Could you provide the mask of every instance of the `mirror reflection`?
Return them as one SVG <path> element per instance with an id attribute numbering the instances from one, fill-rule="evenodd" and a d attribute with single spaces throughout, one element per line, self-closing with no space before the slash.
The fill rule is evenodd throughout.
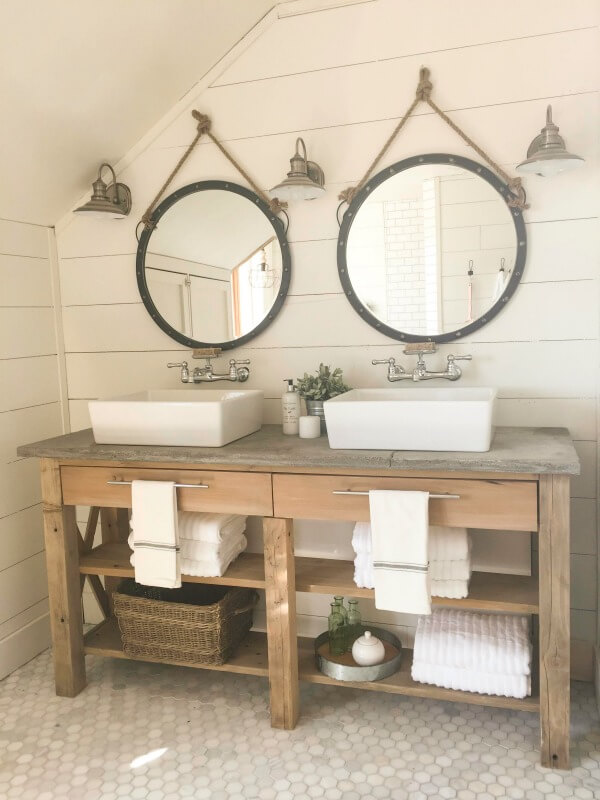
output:
<path id="1" fill-rule="evenodd" d="M 455 165 L 423 164 L 405 170 L 388 178 L 371 193 L 357 211 L 347 238 L 346 258 L 348 277 L 359 300 L 377 319 L 400 332 L 429 336 L 455 331 L 483 316 L 502 294 L 510 278 L 517 254 L 517 234 L 510 210 L 497 190 L 479 175 Z"/>
<path id="2" fill-rule="evenodd" d="M 221 189 L 205 189 L 180 198 L 160 218 L 149 239 L 145 260 L 145 276 L 150 296 L 159 313 L 169 325 L 184 336 L 202 343 L 222 343 L 237 339 L 249 333 L 266 318 L 276 299 L 282 281 L 282 252 L 276 232 L 268 218 L 250 199 L 234 192 Z"/>

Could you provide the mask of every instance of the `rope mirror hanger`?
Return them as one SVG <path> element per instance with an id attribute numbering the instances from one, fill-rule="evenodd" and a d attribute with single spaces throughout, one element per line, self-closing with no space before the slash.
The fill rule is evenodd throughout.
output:
<path id="1" fill-rule="evenodd" d="M 191 115 L 197 122 L 197 131 L 194 138 L 147 208 L 136 228 L 136 238 L 139 242 L 138 230 L 142 224 L 146 229 L 155 227 L 156 223 L 151 219 L 159 201 L 200 140 L 203 135 L 207 136 L 217 147 L 248 183 L 256 194 L 264 201 L 274 215 L 283 213 L 285 217 L 284 232 L 288 231 L 289 219 L 286 212 L 287 202 L 281 201 L 277 198 L 270 198 L 256 183 L 211 131 L 211 121 L 209 117 L 196 110 L 192 110 Z"/>
<path id="2" fill-rule="evenodd" d="M 470 146 L 502 179 L 510 190 L 506 200 L 508 206 L 514 208 L 525 209 L 529 207 L 526 201 L 526 193 L 520 178 L 511 176 L 481 148 L 454 122 L 439 107 L 431 98 L 433 85 L 430 79 L 430 70 L 426 67 L 421 67 L 419 81 L 414 99 L 408 109 L 371 164 L 357 185 L 343 190 L 337 198 L 341 201 L 337 211 L 338 224 L 340 225 L 339 212 L 344 203 L 349 205 L 357 194 L 365 185 L 397 136 L 420 103 L 424 102 Z"/>

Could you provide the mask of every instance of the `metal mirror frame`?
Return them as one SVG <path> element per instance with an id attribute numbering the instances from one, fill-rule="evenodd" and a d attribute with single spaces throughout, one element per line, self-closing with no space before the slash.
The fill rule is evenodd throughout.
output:
<path id="1" fill-rule="evenodd" d="M 434 153 L 411 157 L 395 163 L 373 176 L 352 200 L 343 217 L 338 238 L 337 256 L 338 272 L 345 295 L 358 314 L 371 326 L 393 339 L 405 342 L 428 342 L 443 343 L 457 340 L 478 330 L 493 319 L 508 302 L 515 291 L 522 277 L 526 260 L 527 244 L 525 225 L 521 209 L 507 206 L 514 224 L 517 238 L 517 244 L 515 261 L 510 278 L 502 294 L 483 316 L 455 331 L 427 336 L 399 331 L 382 322 L 365 307 L 354 290 L 348 273 L 346 254 L 347 242 L 350 229 L 358 211 L 364 202 L 377 187 L 390 177 L 413 167 L 428 164 L 438 164 L 459 166 L 483 178 L 495 189 L 506 202 L 512 195 L 510 188 L 488 168 L 468 158 L 448 154 Z"/>
<path id="2" fill-rule="evenodd" d="M 190 184 L 179 189 L 164 199 L 153 212 L 150 220 L 151 224 L 143 229 L 139 240 L 136 259 L 136 272 L 138 287 L 143 303 L 153 320 L 166 334 L 179 343 L 191 348 L 218 348 L 222 350 L 229 350 L 243 345 L 255 337 L 270 325 L 281 309 L 288 293 L 291 276 L 291 257 L 284 224 L 281 219 L 274 215 L 265 202 L 252 191 L 240 185 L 228 181 L 210 180 Z M 177 201 L 191 194 L 207 190 L 217 190 L 228 191 L 246 198 L 259 208 L 272 225 L 280 245 L 282 256 L 282 269 L 281 282 L 276 300 L 263 320 L 249 332 L 233 340 L 222 342 L 204 342 L 189 338 L 172 327 L 161 315 L 151 297 L 145 274 L 145 261 L 150 238 L 161 218 Z"/>

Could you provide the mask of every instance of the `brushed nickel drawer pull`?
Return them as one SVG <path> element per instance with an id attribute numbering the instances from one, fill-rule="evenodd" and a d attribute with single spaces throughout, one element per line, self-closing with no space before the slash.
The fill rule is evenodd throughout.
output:
<path id="1" fill-rule="evenodd" d="M 184 484 L 176 483 L 174 488 L 210 489 L 210 486 L 203 484 Z M 112 481 L 107 481 L 107 485 L 126 486 L 131 486 L 133 481 L 118 481 L 114 480 Z"/>
<path id="2" fill-rule="evenodd" d="M 353 495 L 368 496 L 370 492 L 366 491 L 338 490 L 334 490 L 331 494 L 338 495 Z M 454 494 L 429 494 L 430 499 L 460 499 L 460 495 Z"/>

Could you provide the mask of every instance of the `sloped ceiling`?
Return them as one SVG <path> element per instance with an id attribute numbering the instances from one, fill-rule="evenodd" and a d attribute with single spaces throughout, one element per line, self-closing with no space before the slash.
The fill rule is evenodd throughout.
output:
<path id="1" fill-rule="evenodd" d="M 277 0 L 83 0 L 14 0 L 0 3 L 0 218 L 53 226 L 92 182 L 102 161 L 117 162 L 201 77 L 275 5 Z"/>

